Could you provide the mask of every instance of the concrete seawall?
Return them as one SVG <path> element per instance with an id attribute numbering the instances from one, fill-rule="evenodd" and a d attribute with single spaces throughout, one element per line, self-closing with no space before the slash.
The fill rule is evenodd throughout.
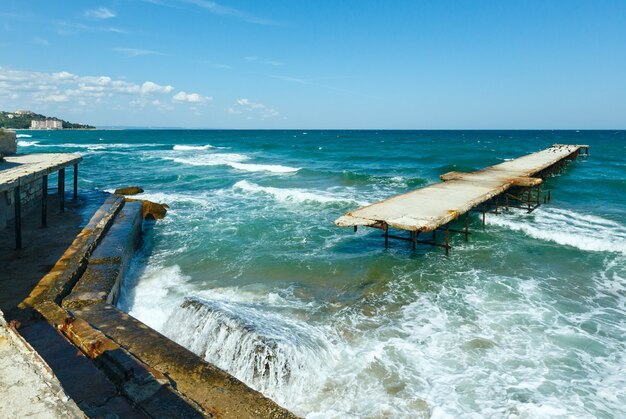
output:
<path id="1" fill-rule="evenodd" d="M 142 202 L 125 202 L 121 196 L 111 196 L 104 203 L 54 267 L 39 283 L 21 304 L 22 320 L 26 322 L 31 318 L 41 316 L 94 363 L 116 387 L 120 393 L 144 414 L 151 417 L 287 418 L 295 416 L 258 392 L 137 320 L 114 307 L 127 269 L 141 236 L 142 214 Z"/>

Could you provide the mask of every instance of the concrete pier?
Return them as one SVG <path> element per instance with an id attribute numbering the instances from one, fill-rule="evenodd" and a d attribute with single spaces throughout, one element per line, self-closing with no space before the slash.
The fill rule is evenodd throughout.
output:
<path id="1" fill-rule="evenodd" d="M 47 226 L 48 210 L 47 202 L 48 194 L 48 176 L 58 171 L 59 210 L 63 213 L 65 206 L 65 172 L 67 167 L 73 167 L 74 177 L 74 186 L 73 197 L 77 200 L 78 178 L 78 164 L 82 161 L 82 157 L 76 154 L 58 153 L 47 153 L 45 154 L 33 154 L 6 156 L 0 164 L 0 229 L 4 228 L 8 222 L 15 220 L 15 246 L 18 250 L 22 245 L 21 218 L 24 212 L 41 200 L 42 204 L 41 223 L 43 228 Z"/>
<path id="2" fill-rule="evenodd" d="M 483 214 L 494 205 L 496 214 L 499 208 L 520 205 L 531 211 L 541 204 L 541 185 L 545 176 L 561 167 L 568 160 L 576 159 L 582 150 L 588 155 L 588 145 L 560 145 L 556 144 L 547 149 L 474 172 L 467 173 L 451 172 L 441 176 L 442 182 L 404 194 L 399 195 L 349 212 L 335 221 L 335 225 L 356 227 L 365 226 L 384 230 L 386 246 L 389 238 L 411 241 L 414 249 L 416 243 L 424 243 L 446 248 L 446 254 L 449 248 L 449 232 L 464 233 L 467 241 L 469 233 L 468 219 L 465 220 L 465 228 L 461 230 L 450 230 L 449 223 L 481 206 Z M 417 240 L 419 233 L 436 231 L 445 226 L 445 243 L 438 243 L 434 237 L 432 241 L 423 241 Z M 410 231 L 410 237 L 390 235 L 389 228 Z"/>

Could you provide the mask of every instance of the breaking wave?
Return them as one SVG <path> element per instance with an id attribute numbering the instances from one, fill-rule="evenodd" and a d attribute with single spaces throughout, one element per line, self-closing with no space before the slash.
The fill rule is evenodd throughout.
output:
<path id="1" fill-rule="evenodd" d="M 173 146 L 173 150 L 180 151 L 186 151 L 203 150 L 207 150 L 213 148 L 213 146 L 209 144 L 201 146 L 180 145 L 175 145 Z"/>
<path id="2" fill-rule="evenodd" d="M 626 226 L 594 215 L 583 214 L 567 210 L 554 208 L 546 209 L 540 208 L 531 214 L 527 214 L 523 212 L 515 212 L 499 216 L 491 215 L 488 219 L 488 223 L 524 233 L 533 238 L 556 243 L 561 245 L 574 247 L 584 251 L 615 252 L 626 254 Z"/>
<path id="3" fill-rule="evenodd" d="M 17 141 L 17 145 L 22 147 L 37 146 L 39 143 L 39 141 L 34 141 L 20 140 L 22 141 Z"/>
<path id="4" fill-rule="evenodd" d="M 250 160 L 248 156 L 236 153 L 211 153 L 190 157 L 184 157 L 166 158 L 178 163 L 194 166 L 216 166 L 225 165 L 238 170 L 253 172 L 290 173 L 295 172 L 301 169 L 287 166 L 244 163 L 242 162 Z"/>
<path id="5" fill-rule="evenodd" d="M 245 192 L 256 193 L 262 193 L 268 195 L 281 202 L 293 202 L 297 203 L 310 202 L 328 203 L 331 202 L 355 202 L 353 199 L 339 196 L 326 192 L 316 191 L 314 192 L 301 189 L 287 188 L 265 187 L 243 180 L 237 182 L 233 187 L 234 189 L 238 189 Z"/>
<path id="6" fill-rule="evenodd" d="M 214 300 L 210 301 L 197 298 L 186 298 L 164 325 L 164 333 L 190 350 L 221 368 L 231 372 L 242 381 L 282 404 L 287 400 L 301 400 L 306 392 L 319 391 L 322 385 L 321 376 L 317 371 L 323 363 L 328 363 L 333 356 L 322 332 L 302 321 L 273 313 L 265 312 L 253 305 Z"/>
<path id="7" fill-rule="evenodd" d="M 32 136 L 33 135 L 25 134 L 16 134 L 16 138 L 31 138 Z"/>

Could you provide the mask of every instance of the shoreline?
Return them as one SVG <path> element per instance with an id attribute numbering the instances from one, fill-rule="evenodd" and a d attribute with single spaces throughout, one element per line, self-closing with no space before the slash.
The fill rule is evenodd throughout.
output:
<path id="1" fill-rule="evenodd" d="M 110 195 L 83 229 L 75 232 L 75 239 L 19 305 L 19 309 L 13 307 L 23 295 L 17 295 L 2 305 L 8 307 L 7 320 L 16 319 L 21 326 L 15 329 L 27 341 L 33 341 L 32 345 L 51 366 L 53 373 L 62 373 L 54 366 L 58 359 L 58 354 L 49 354 L 46 348 L 59 333 L 71 342 L 101 372 L 102 378 L 116 386 L 127 400 L 145 414 L 152 417 L 184 414 L 188 417 L 250 417 L 295 418 L 295 416 L 258 392 L 115 307 L 115 303 L 129 262 L 141 238 L 142 202 L 126 202 L 122 196 Z M 46 248 L 46 239 L 36 240 L 34 235 L 27 235 L 26 244 L 36 242 Z M 36 223 L 36 211 L 31 211 L 25 218 L 34 221 L 32 231 L 39 233 Z M 93 406 L 78 405 L 88 415 L 98 414 Z M 19 270 L 26 259 L 19 257 L 14 270 Z M 41 342 L 41 328 L 48 331 L 48 338 Z M 42 267 L 30 275 L 31 286 L 34 277 L 43 271 Z M 42 248 L 33 246 L 31 260 Z M 99 384 L 96 390 L 100 391 L 107 385 Z M 58 228 L 68 231 L 67 226 L 60 224 Z M 5 258 L 8 250 L 0 248 Z M 50 259 L 58 255 L 50 251 Z M 70 397 L 78 397 L 70 391 Z M 68 216 L 67 220 L 78 221 Z M 84 374 L 79 380 L 86 380 Z"/>

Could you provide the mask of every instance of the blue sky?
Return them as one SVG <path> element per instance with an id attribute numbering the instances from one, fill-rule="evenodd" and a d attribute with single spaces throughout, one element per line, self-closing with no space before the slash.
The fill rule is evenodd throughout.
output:
<path id="1" fill-rule="evenodd" d="M 327 0 L 218 1 L 194 0 L 36 1 L 2 0 L 0 11 L 0 110 L 28 109 L 74 121 L 104 126 L 134 126 L 211 128 L 354 128 L 375 129 L 626 128 L 626 1 L 550 1 L 415 0 L 411 1 Z"/>

